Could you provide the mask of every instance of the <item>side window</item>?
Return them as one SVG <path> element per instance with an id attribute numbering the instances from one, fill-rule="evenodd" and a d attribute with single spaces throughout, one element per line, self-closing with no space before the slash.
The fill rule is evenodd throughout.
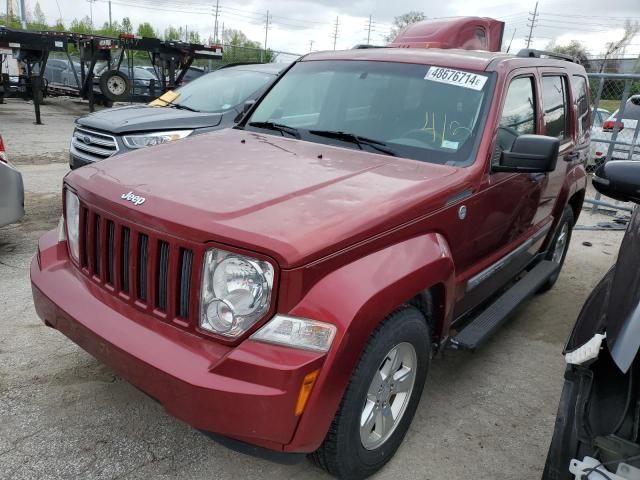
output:
<path id="1" fill-rule="evenodd" d="M 567 111 L 567 96 L 566 81 L 563 76 L 544 76 L 542 80 L 542 96 L 544 112 L 545 135 L 555 137 L 561 140 L 569 138 L 570 136 L 567 126 L 568 117 L 566 113 Z"/>
<path id="2" fill-rule="evenodd" d="M 533 81 L 533 77 L 521 77 L 513 80 L 509 86 L 506 96 L 499 124 L 498 139 L 498 149 L 501 151 L 510 150 L 516 138 L 521 135 L 526 134 L 535 134 L 535 107 Z"/>
<path id="3" fill-rule="evenodd" d="M 589 100 L 587 96 L 587 85 L 585 77 L 575 75 L 572 78 L 572 83 L 576 106 L 577 106 L 577 113 L 579 136 L 580 138 L 589 130 Z"/>

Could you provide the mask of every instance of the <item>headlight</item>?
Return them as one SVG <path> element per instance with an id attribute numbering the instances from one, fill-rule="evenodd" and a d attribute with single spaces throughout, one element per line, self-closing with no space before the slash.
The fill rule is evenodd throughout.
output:
<path id="1" fill-rule="evenodd" d="M 252 339 L 264 342 L 288 346 L 301 349 L 314 351 L 327 352 L 330 348 L 336 333 L 336 328 L 334 325 L 318 321 L 300 318 L 281 315 L 276 315 L 273 319 L 252 335 Z"/>
<path id="2" fill-rule="evenodd" d="M 126 146 L 133 149 L 141 148 L 170 142 L 184 138 L 190 135 L 194 130 L 174 130 L 176 131 L 156 132 L 145 134 L 124 136 L 123 140 Z"/>
<path id="3" fill-rule="evenodd" d="M 273 266 L 268 262 L 216 249 L 207 250 L 204 260 L 200 305 L 200 327 L 214 333 L 233 338 L 240 336 L 265 315 L 269 308 L 273 286 L 274 270 Z"/>
<path id="4" fill-rule="evenodd" d="M 66 220 L 67 238 L 69 246 L 69 250 L 74 260 L 77 262 L 79 261 L 79 211 L 80 209 L 78 197 L 74 193 L 67 189 L 65 199 L 66 210 L 65 214 Z"/>

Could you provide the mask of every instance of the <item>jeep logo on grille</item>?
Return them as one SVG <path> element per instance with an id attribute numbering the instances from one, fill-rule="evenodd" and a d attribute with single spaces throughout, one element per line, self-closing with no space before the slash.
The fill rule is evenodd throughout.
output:
<path id="1" fill-rule="evenodd" d="M 140 196 L 136 195 L 131 191 L 129 192 L 121 195 L 121 198 L 128 201 L 132 202 L 133 204 L 137 206 L 141 205 L 146 201 L 145 197 Z"/>

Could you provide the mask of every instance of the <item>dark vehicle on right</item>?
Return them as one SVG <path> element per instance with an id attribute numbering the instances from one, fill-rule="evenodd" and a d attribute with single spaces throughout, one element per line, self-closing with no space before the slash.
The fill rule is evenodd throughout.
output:
<path id="1" fill-rule="evenodd" d="M 558 410 L 554 432 L 543 476 L 544 480 L 592 479 L 597 480 L 629 480 L 637 478 L 640 471 L 640 356 L 638 352 L 640 343 L 640 214 L 636 208 L 628 225 L 616 262 L 590 294 L 578 318 L 564 350 L 567 365 L 563 390 Z M 603 165 L 595 173 L 593 184 L 598 191 L 617 200 L 640 203 L 640 161 L 613 161 Z"/>
<path id="2" fill-rule="evenodd" d="M 78 118 L 70 146 L 70 167 L 74 169 L 119 154 L 145 147 L 169 142 L 190 136 L 234 126 L 242 116 L 246 101 L 256 100 L 288 65 L 282 63 L 248 64 L 224 67 L 201 77 L 173 91 L 169 91 L 147 106 L 139 104 L 101 111 Z M 140 69 L 151 77 L 151 72 Z"/>

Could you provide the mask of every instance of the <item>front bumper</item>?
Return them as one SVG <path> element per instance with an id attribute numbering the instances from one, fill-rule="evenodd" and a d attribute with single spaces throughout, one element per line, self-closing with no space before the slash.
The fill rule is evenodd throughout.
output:
<path id="1" fill-rule="evenodd" d="M 201 430 L 226 436 L 264 448 L 281 451 L 292 441 L 299 419 L 293 412 L 304 376 L 322 366 L 324 355 L 246 340 L 237 347 L 229 347 L 187 333 L 142 312 L 135 311 L 82 275 L 70 261 L 64 243 L 58 243 L 56 232 L 50 232 L 40 239 L 39 250 L 31 265 L 32 290 L 37 313 L 47 324 L 58 330 L 119 375 L 161 403 L 170 414 Z"/>

